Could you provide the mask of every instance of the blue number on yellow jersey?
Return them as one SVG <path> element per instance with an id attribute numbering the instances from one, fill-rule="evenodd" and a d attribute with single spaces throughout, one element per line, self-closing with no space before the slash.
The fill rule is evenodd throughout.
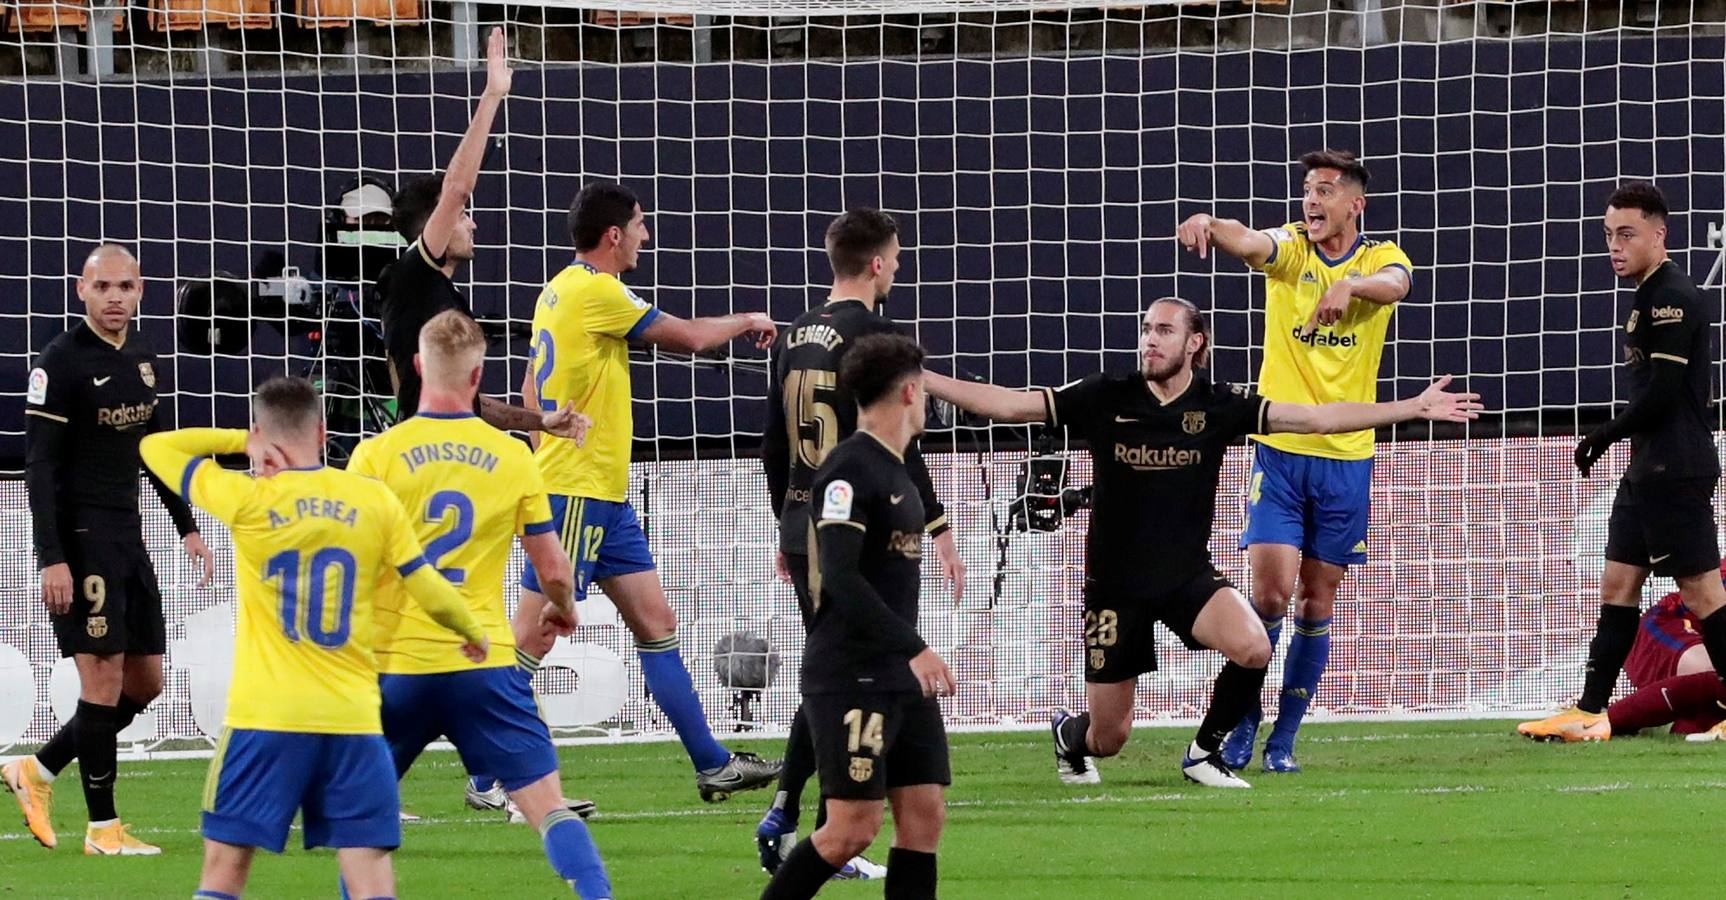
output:
<path id="1" fill-rule="evenodd" d="M 1332 326 L 1320 326 L 1304 340 L 1300 336 L 1326 290 L 1342 278 L 1369 276 L 1387 267 L 1398 267 L 1413 275 L 1410 260 L 1393 242 L 1368 240 L 1363 233 L 1341 258 L 1329 259 L 1308 239 L 1304 223 L 1291 223 L 1265 232 L 1275 243 L 1272 255 L 1260 268 L 1267 275 L 1265 351 L 1258 382 L 1259 393 L 1274 401 L 1316 404 L 1341 401 L 1374 402 L 1379 368 L 1388 325 L 1396 306 L 1355 298 L 1342 318 Z M 1253 439 L 1291 453 L 1337 459 L 1369 459 L 1374 451 L 1373 431 L 1367 430 L 1334 435 L 1256 434 Z"/>
<path id="2" fill-rule="evenodd" d="M 594 421 L 583 445 L 551 435 L 542 435 L 536 455 L 548 492 L 615 502 L 626 501 L 633 432 L 628 345 L 657 318 L 657 310 L 636 296 L 616 278 L 578 261 L 555 276 L 543 290 L 536 305 L 532 327 L 534 335 L 530 371 L 542 409 L 550 411 L 570 402 Z"/>
<path id="3" fill-rule="evenodd" d="M 223 469 L 208 457 L 195 457 L 185 465 L 179 493 L 229 526 L 234 547 L 238 605 L 234 665 L 224 724 L 227 728 L 326 734 L 381 734 L 379 689 L 373 647 L 373 587 L 381 580 L 424 564 L 424 554 L 401 503 L 377 480 L 326 467 L 285 471 L 265 479 Z M 246 431 L 195 429 L 225 445 L 220 452 L 244 451 Z M 155 447 L 146 447 L 146 462 Z"/>
<path id="4" fill-rule="evenodd" d="M 436 623 L 408 597 L 396 578 L 380 586 L 377 604 L 377 653 L 380 671 L 391 674 L 426 674 L 515 665 L 514 642 L 503 595 L 505 568 L 515 536 L 553 530 L 551 511 L 537 465 L 526 445 L 469 414 L 421 414 L 359 444 L 351 456 L 348 471 L 380 479 L 404 503 L 429 563 L 457 588 L 490 640 L 489 657 L 480 667 L 460 655 L 461 638 Z"/>

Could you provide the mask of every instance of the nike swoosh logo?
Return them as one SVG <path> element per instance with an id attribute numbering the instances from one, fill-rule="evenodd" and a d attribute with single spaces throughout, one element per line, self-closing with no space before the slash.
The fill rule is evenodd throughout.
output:
<path id="1" fill-rule="evenodd" d="M 97 378 L 93 378 L 93 384 L 98 387 L 105 385 L 109 380 L 110 382 L 112 375 L 107 377 Z"/>
<path id="2" fill-rule="evenodd" d="M 1658 564 L 1673 555 L 1669 553 L 1658 557 L 1650 557 L 1650 565 Z"/>
<path id="3" fill-rule="evenodd" d="M 1663 687 L 1660 689 L 1663 700 L 1670 710 L 1674 709 L 1668 693 L 1668 689 Z"/>
<path id="4" fill-rule="evenodd" d="M 890 495 L 890 502 L 895 505 L 899 504 L 904 499 L 904 495 L 896 494 L 894 495 Z"/>
<path id="5" fill-rule="evenodd" d="M 1131 417 L 1125 417 L 1117 415 L 1113 418 L 1116 423 L 1131 423 L 1140 421 L 1140 419 Z"/>

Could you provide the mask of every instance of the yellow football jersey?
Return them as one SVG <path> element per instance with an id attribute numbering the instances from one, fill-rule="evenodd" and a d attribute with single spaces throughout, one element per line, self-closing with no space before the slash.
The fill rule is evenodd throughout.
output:
<path id="1" fill-rule="evenodd" d="M 659 315 L 657 310 L 633 294 L 618 279 L 577 261 L 555 276 L 543 290 L 535 306 L 530 369 L 542 409 L 551 410 L 570 402 L 594 421 L 583 445 L 551 435 L 542 435 L 536 455 L 548 492 L 614 502 L 626 501 L 633 432 L 628 345 Z"/>
<path id="2" fill-rule="evenodd" d="M 469 609 L 490 639 L 488 660 L 477 666 L 460 653 L 462 639 L 439 625 L 409 598 L 393 572 L 378 585 L 375 614 L 379 671 L 392 674 L 426 674 L 515 665 L 514 639 L 504 600 L 505 567 L 516 535 L 553 531 L 552 515 L 539 470 L 527 446 L 471 414 L 420 413 L 355 447 L 347 471 L 380 479 L 403 503 L 430 564 L 459 589 Z"/>
<path id="3" fill-rule="evenodd" d="M 1342 318 L 1332 326 L 1320 326 L 1304 340 L 1300 336 L 1327 288 L 1344 277 L 1369 276 L 1387 267 L 1399 267 L 1412 276 L 1412 263 L 1393 242 L 1369 240 L 1363 233 L 1341 258 L 1329 259 L 1308 239 L 1304 223 L 1291 223 L 1265 232 L 1276 243 L 1272 255 L 1260 268 L 1266 276 L 1265 350 L 1257 387 L 1269 400 L 1313 404 L 1342 401 L 1375 402 L 1379 367 L 1388 325 L 1396 306 L 1355 298 Z M 1253 439 L 1287 452 L 1343 460 L 1372 458 L 1375 447 L 1372 429 L 1333 435 L 1257 434 Z"/>
<path id="4" fill-rule="evenodd" d="M 382 482 L 328 467 L 288 470 L 263 479 L 219 467 L 207 454 L 244 452 L 247 432 L 228 429 L 188 429 L 148 436 L 140 447 L 146 465 L 190 501 L 228 525 L 234 546 L 237 605 L 235 659 L 224 724 L 229 728 L 332 734 L 381 734 L 379 685 L 373 650 L 373 587 L 384 572 L 407 572 L 424 565 L 425 557 L 402 505 Z"/>

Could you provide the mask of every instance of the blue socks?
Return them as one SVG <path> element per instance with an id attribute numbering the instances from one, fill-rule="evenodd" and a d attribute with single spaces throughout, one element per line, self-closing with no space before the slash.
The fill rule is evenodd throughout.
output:
<path id="1" fill-rule="evenodd" d="M 636 644 L 646 684 L 658 706 L 667 715 L 695 768 L 699 771 L 715 769 L 725 765 L 730 759 L 731 753 L 713 737 L 690 675 L 680 655 L 678 639 L 675 634 L 655 641 Z"/>
<path id="2" fill-rule="evenodd" d="M 1274 659 L 1275 653 L 1279 645 L 1285 617 L 1280 615 L 1272 619 L 1265 618 L 1261 615 L 1261 621 L 1267 633 L 1271 649 L 1271 658 Z M 1256 726 L 1263 714 L 1261 698 L 1255 697 L 1247 718 Z"/>
<path id="3" fill-rule="evenodd" d="M 612 888 L 597 848 L 588 829 L 577 815 L 567 810 L 558 810 L 547 816 L 540 825 L 546 856 L 559 876 L 571 885 L 584 900 L 595 900 L 612 897 Z"/>
<path id="4" fill-rule="evenodd" d="M 199 889 L 193 896 L 193 900 L 238 900 L 238 898 L 234 895 L 206 889 Z"/>
<path id="5" fill-rule="evenodd" d="M 1315 620 L 1296 618 L 1295 630 L 1284 666 L 1284 676 L 1277 717 L 1267 745 L 1292 751 L 1295 737 L 1327 665 L 1330 651 L 1330 618 Z"/>

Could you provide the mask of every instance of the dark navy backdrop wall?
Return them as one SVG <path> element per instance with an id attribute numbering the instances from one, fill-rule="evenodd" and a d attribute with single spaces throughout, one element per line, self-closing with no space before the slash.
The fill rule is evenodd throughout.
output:
<path id="1" fill-rule="evenodd" d="M 1381 374 L 1381 394 L 1408 394 L 1437 372 L 1465 373 L 1493 407 L 1515 410 L 1607 403 L 1614 396 L 1615 285 L 1601 253 L 1597 213 L 1619 176 L 1656 176 L 1675 206 L 1673 247 L 1698 247 L 1723 206 L 1722 39 L 1612 39 L 1101 58 L 594 67 L 520 72 L 475 202 L 480 256 L 466 274 L 479 313 L 526 319 L 542 282 L 570 258 L 563 209 L 586 178 L 620 178 L 641 192 L 652 217 L 653 248 L 629 282 L 679 316 L 765 308 L 786 322 L 819 296 L 827 275 L 818 234 L 845 205 L 877 204 L 901 214 L 910 248 L 891 307 L 935 354 L 1006 384 L 1057 383 L 1105 365 L 1131 366 L 1137 313 L 1149 299 L 1175 291 L 1216 310 L 1219 378 L 1248 379 L 1256 369 L 1258 288 L 1237 262 L 1205 263 L 1179 252 L 1171 234 L 1180 217 L 1212 207 L 1264 227 L 1293 214 L 1294 155 L 1321 144 L 1358 148 L 1373 165 L 1368 231 L 1397 239 L 1417 264 L 1416 289 L 1398 314 Z M 284 368 L 287 350 L 269 328 L 257 329 L 252 361 L 216 360 L 173 349 L 169 323 L 176 280 L 219 269 L 242 274 L 268 248 L 310 268 L 326 196 L 351 173 L 424 173 L 444 163 L 466 121 L 469 74 L 446 73 L 152 83 L 0 84 L 0 285 L 8 326 L 1 331 L 0 457 L 18 456 L 25 359 L 61 329 L 71 293 L 68 273 L 98 236 L 139 243 L 147 277 L 145 328 L 171 367 L 180 423 L 242 423 L 250 380 Z M 752 437 L 762 424 L 760 368 L 642 362 L 638 376 L 638 434 Z M 494 392 L 519 384 L 526 345 L 517 339 L 486 384 Z M 1679 253 L 1700 279 L 1713 255 Z"/>

